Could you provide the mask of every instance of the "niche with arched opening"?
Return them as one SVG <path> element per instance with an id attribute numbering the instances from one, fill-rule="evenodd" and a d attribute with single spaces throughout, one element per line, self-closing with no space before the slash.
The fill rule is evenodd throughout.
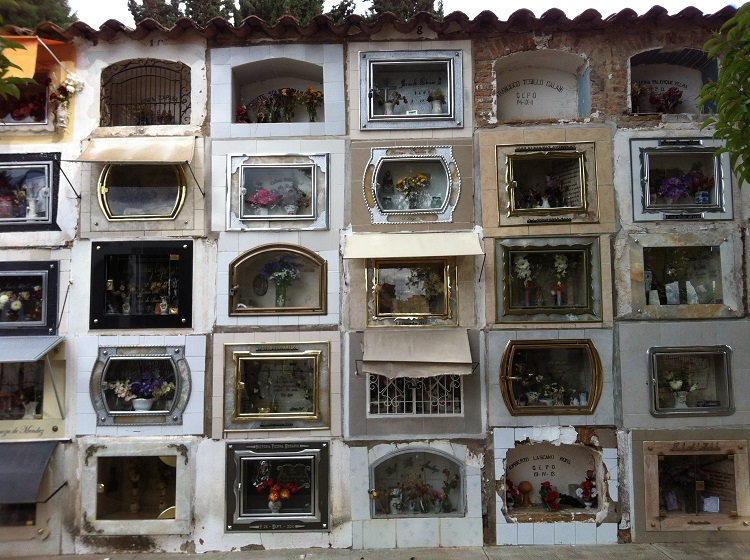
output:
<path id="1" fill-rule="evenodd" d="M 555 119 L 574 119 L 588 116 L 590 112 L 590 96 L 589 65 L 586 59 L 576 54 L 549 50 L 519 52 L 494 62 L 497 121 Z"/>
<path id="2" fill-rule="evenodd" d="M 631 112 L 636 113 L 706 113 L 716 108 L 709 104 L 701 108 L 698 98 L 703 85 L 718 78 L 718 64 L 716 58 L 709 58 L 702 49 L 688 48 L 668 51 L 660 47 L 639 53 L 630 58 L 630 92 Z"/>
<path id="3" fill-rule="evenodd" d="M 322 257 L 304 247 L 285 243 L 258 246 L 244 253 L 230 263 L 229 314 L 235 316 L 267 314 L 326 314 L 327 272 L 327 263 Z"/>
<path id="4" fill-rule="evenodd" d="M 235 122 L 246 123 L 259 123 L 302 122 L 325 121 L 324 100 L 324 74 L 322 65 L 284 57 L 266 59 L 235 66 L 232 70 L 233 96 L 233 107 Z"/>
<path id="5" fill-rule="evenodd" d="M 371 469 L 371 480 L 370 493 L 372 505 L 372 517 L 414 517 L 463 516 L 465 512 L 465 474 L 462 464 L 448 454 L 422 449 L 412 449 L 391 454 L 374 463 Z"/>

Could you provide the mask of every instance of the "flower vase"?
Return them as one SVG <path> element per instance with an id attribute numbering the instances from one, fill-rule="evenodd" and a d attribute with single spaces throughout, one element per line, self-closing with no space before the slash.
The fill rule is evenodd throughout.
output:
<path id="1" fill-rule="evenodd" d="M 584 501 L 584 505 L 587 510 L 592 508 L 593 501 Z"/>
<path id="2" fill-rule="evenodd" d="M 442 105 L 442 101 L 436 99 L 431 102 L 432 104 L 432 114 L 439 114 L 443 113 Z"/>
<path id="3" fill-rule="evenodd" d="M 524 306 L 528 308 L 531 304 L 531 292 L 532 288 L 530 284 L 525 284 L 524 287 Z"/>
<path id="4" fill-rule="evenodd" d="M 674 394 L 674 409 L 684 409 L 689 408 L 686 401 L 688 395 L 688 391 L 676 391 Z"/>
<path id="5" fill-rule="evenodd" d="M 287 284 L 283 283 L 276 283 L 275 299 L 276 307 L 285 307 L 287 294 Z"/>
<path id="6" fill-rule="evenodd" d="M 403 503 L 400 496 L 391 497 L 389 504 L 391 514 L 400 513 L 403 508 Z"/>
<path id="7" fill-rule="evenodd" d="M 421 196 L 419 192 L 414 193 L 410 193 L 408 197 L 408 201 L 409 209 L 417 209 L 421 208 Z"/>
<path id="8" fill-rule="evenodd" d="M 132 402 L 133 409 L 137 411 L 147 411 L 152 409 L 154 399 L 150 398 L 135 398 Z"/>
<path id="9" fill-rule="evenodd" d="M 385 102 L 384 105 L 384 114 L 387 115 L 393 115 L 394 113 L 394 104 L 391 102 Z"/>
<path id="10" fill-rule="evenodd" d="M 68 125 L 68 104 L 59 104 L 57 108 L 56 115 L 56 122 L 58 127 L 62 128 L 66 128 Z"/>
<path id="11" fill-rule="evenodd" d="M 695 203 L 698 204 L 709 204 L 710 202 L 710 193 L 707 191 L 697 191 L 694 196 L 695 196 Z"/>
<path id="12" fill-rule="evenodd" d="M 23 419 L 32 419 L 35 417 L 37 405 L 37 401 L 33 401 L 26 403 L 24 403 L 25 411 Z"/>
<path id="13" fill-rule="evenodd" d="M 540 207 L 544 209 L 548 209 L 551 208 L 549 201 L 549 197 L 545 196 L 543 197 L 542 198 L 542 202 Z"/>
<path id="14" fill-rule="evenodd" d="M 307 108 L 307 110 L 309 118 L 309 122 L 316 122 L 317 114 L 317 108 Z"/>
<path id="15" fill-rule="evenodd" d="M 284 207 L 287 215 L 296 215 L 298 210 L 299 206 L 294 204 L 284 205 Z"/>
<path id="16" fill-rule="evenodd" d="M 272 514 L 276 514 L 280 513 L 282 507 L 282 503 L 281 499 L 276 501 L 269 501 L 268 504 L 269 509 Z"/>
<path id="17" fill-rule="evenodd" d="M 267 207 L 259 207 L 255 208 L 255 215 L 268 215 L 269 211 Z"/>

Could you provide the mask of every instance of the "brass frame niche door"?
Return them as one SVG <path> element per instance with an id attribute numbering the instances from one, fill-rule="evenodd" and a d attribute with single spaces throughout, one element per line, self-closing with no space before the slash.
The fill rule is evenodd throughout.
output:
<path id="1" fill-rule="evenodd" d="M 563 339 L 559 340 L 510 340 L 505 348 L 500 369 L 500 386 L 505 404 L 512 415 L 586 415 L 593 414 L 601 396 L 603 381 L 603 370 L 600 358 L 593 341 L 586 339 Z M 577 358 L 579 364 L 565 362 Z M 586 376 L 591 377 L 586 385 Z M 579 379 L 571 379 L 574 375 Z"/>
<path id="2" fill-rule="evenodd" d="M 232 422 L 252 422 L 260 420 L 296 420 L 316 422 L 321 420 L 320 397 L 320 372 L 322 357 L 322 351 L 311 349 L 285 352 L 271 348 L 266 351 L 261 351 L 233 352 L 233 358 L 236 375 L 234 387 L 235 396 Z"/>
<path id="3" fill-rule="evenodd" d="M 549 215 L 587 212 L 587 178 L 585 151 L 576 150 L 574 145 L 549 146 L 554 149 L 542 150 L 532 146 L 516 148 L 516 153 L 505 155 L 506 161 L 505 180 L 509 200 L 507 216 L 532 215 Z M 522 181 L 535 184 L 518 184 Z"/>
<path id="4" fill-rule="evenodd" d="M 97 198 L 101 210 L 108 221 L 143 221 L 174 220 L 183 208 L 186 199 L 187 183 L 184 171 L 181 165 L 173 164 L 109 164 L 104 166 L 97 185 Z M 114 184 L 116 180 L 124 184 Z"/>
<path id="5" fill-rule="evenodd" d="M 325 315 L 327 311 L 327 262 L 319 255 L 305 247 L 286 243 L 277 243 L 259 246 L 242 254 L 232 261 L 229 266 L 229 316 L 268 315 Z"/>
<path id="6" fill-rule="evenodd" d="M 388 259 L 373 259 L 367 270 L 368 300 L 368 317 L 376 326 L 381 321 L 412 321 L 419 321 L 423 324 L 430 320 L 449 321 L 457 319 L 454 309 L 457 304 L 457 294 L 455 287 L 457 282 L 456 267 L 452 258 L 440 258 Z"/>

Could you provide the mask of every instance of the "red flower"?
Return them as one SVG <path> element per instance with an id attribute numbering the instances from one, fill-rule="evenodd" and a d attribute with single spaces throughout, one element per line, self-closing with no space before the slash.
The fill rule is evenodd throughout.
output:
<path id="1" fill-rule="evenodd" d="M 548 481 L 546 481 L 541 484 L 541 487 L 545 489 L 549 489 L 551 487 L 551 483 Z"/>
<path id="2" fill-rule="evenodd" d="M 559 497 L 559 492 L 553 490 L 549 492 L 545 498 L 546 500 L 551 502 L 558 499 Z"/>
<path id="3" fill-rule="evenodd" d="M 551 501 L 553 502 L 549 502 L 549 506 L 552 511 L 557 511 L 559 507 L 559 503 L 556 501 Z"/>

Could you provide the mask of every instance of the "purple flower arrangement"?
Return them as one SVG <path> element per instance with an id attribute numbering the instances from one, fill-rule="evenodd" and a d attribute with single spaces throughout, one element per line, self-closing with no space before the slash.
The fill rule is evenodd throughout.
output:
<path id="1" fill-rule="evenodd" d="M 680 177 L 667 177 L 660 182 L 659 191 L 660 195 L 674 202 L 682 196 L 687 190 L 687 185 Z"/>

